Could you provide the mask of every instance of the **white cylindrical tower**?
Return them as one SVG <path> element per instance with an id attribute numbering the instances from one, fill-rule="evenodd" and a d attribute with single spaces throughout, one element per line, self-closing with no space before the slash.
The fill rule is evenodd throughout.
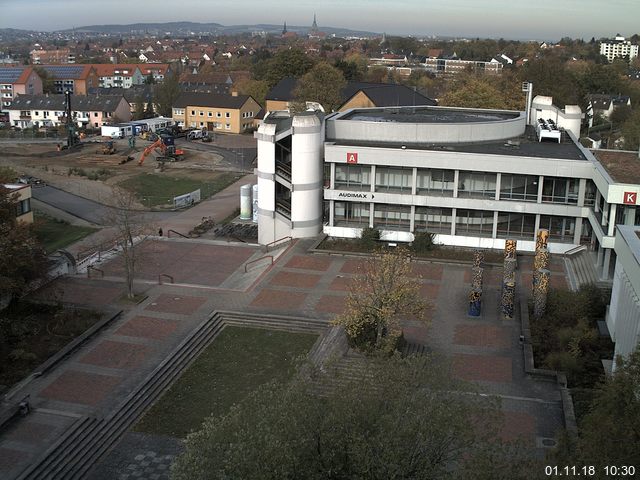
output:
<path id="1" fill-rule="evenodd" d="M 258 129 L 256 134 L 257 140 L 257 149 L 258 159 L 257 166 L 258 188 L 260 194 L 258 198 L 257 212 L 258 222 L 258 242 L 264 245 L 276 240 L 275 223 L 275 149 L 276 123 L 262 123 Z"/>
<path id="2" fill-rule="evenodd" d="M 324 127 L 322 120 L 316 112 L 304 112 L 294 116 L 292 124 L 293 129 L 292 144 L 291 186 L 291 236 L 295 238 L 313 237 L 322 231 L 323 155 Z"/>
<path id="3" fill-rule="evenodd" d="M 252 211 L 251 194 L 252 188 L 251 184 L 247 184 L 240 187 L 240 220 L 250 220 L 252 217 Z"/>

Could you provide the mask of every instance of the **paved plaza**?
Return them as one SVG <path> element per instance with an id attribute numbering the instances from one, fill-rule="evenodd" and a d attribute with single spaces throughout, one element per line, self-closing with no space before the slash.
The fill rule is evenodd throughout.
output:
<path id="1" fill-rule="evenodd" d="M 41 294 L 56 295 L 66 302 L 99 308 L 107 304 L 125 309 L 120 317 L 47 374 L 32 381 L 24 390 L 31 395 L 33 413 L 15 423 L 0 436 L 0 478 L 13 478 L 40 454 L 81 415 L 105 417 L 157 367 L 177 345 L 216 310 L 285 315 L 329 321 L 343 310 L 351 282 L 364 262 L 359 257 L 310 253 L 311 241 L 297 241 L 275 253 L 275 263 L 245 270 L 248 262 L 265 255 L 259 247 L 243 244 L 167 238 L 139 245 L 144 262 L 135 288 L 145 299 L 138 304 L 118 303 L 124 292 L 122 266 L 119 259 L 112 259 L 99 267 L 105 272 L 103 278 L 69 277 L 56 281 Z M 413 270 L 421 285 L 421 292 L 433 304 L 430 327 L 408 319 L 404 325 L 405 339 L 447 356 L 452 360 L 454 375 L 476 383 L 486 392 L 501 398 L 504 421 L 500 434 L 507 439 L 521 439 L 532 448 L 543 446 L 543 440 L 554 436 L 563 425 L 561 397 L 554 383 L 536 381 L 525 374 L 522 348 L 519 342 L 520 326 L 517 320 L 505 321 L 498 315 L 501 275 L 500 267 L 488 267 L 485 274 L 482 315 L 476 319 L 467 315 L 471 265 L 415 262 Z M 128 433 L 94 468 L 88 478 L 100 479 L 113 478 L 167 478 L 167 467 L 181 448 L 178 440 Z M 522 258 L 517 276 L 523 291 L 527 290 L 531 277 L 531 260 Z M 567 287 L 561 260 L 552 261 L 553 285 Z M 174 283 L 157 284 L 159 274 L 172 275 Z"/>

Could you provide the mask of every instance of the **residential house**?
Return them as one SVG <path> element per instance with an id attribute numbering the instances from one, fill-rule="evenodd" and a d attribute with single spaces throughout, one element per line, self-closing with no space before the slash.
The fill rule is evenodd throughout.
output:
<path id="1" fill-rule="evenodd" d="M 123 64 L 92 64 L 95 70 L 99 80 L 99 87 L 110 88 L 130 88 L 134 85 L 138 85 L 144 83 L 144 77 L 137 65 Z"/>
<path id="2" fill-rule="evenodd" d="M 366 83 L 349 83 L 343 90 L 342 94 L 346 101 L 337 110 L 343 112 L 352 108 L 384 107 L 401 106 L 433 106 L 438 105 L 436 101 L 421 94 L 406 85 L 392 84 Z"/>
<path id="3" fill-rule="evenodd" d="M 337 110 L 344 111 L 351 108 L 383 107 L 400 106 L 431 105 L 436 105 L 435 101 L 417 92 L 411 88 L 403 85 L 379 83 L 355 82 L 348 84 L 342 91 L 343 104 Z M 295 97 L 296 78 L 288 77 L 282 80 L 271 89 L 266 96 L 266 111 L 288 110 Z"/>
<path id="4" fill-rule="evenodd" d="M 75 95 L 86 95 L 89 89 L 99 86 L 99 79 L 94 67 L 91 65 L 40 65 L 39 68 L 43 69 L 53 79 L 54 91 L 59 94 L 68 91 Z"/>
<path id="5" fill-rule="evenodd" d="M 614 110 L 622 105 L 631 106 L 631 100 L 629 96 L 623 95 L 591 94 L 587 96 L 588 101 L 587 114 L 589 121 L 589 127 L 593 127 L 594 119 L 597 115 L 599 115 L 606 119 L 609 119 Z"/>
<path id="6" fill-rule="evenodd" d="M 56 127 L 66 122 L 66 96 L 61 94 L 45 94 L 43 95 L 20 95 L 14 99 L 13 103 L 9 110 L 9 120 L 11 125 L 19 128 L 42 127 Z M 72 118 L 79 128 L 98 128 L 105 124 L 121 121 L 128 121 L 132 118 L 129 103 L 122 95 L 84 95 L 71 97 Z"/>
<path id="7" fill-rule="evenodd" d="M 64 48 L 60 49 L 53 49 L 49 50 L 39 49 L 35 49 L 30 52 L 31 62 L 36 65 L 45 64 L 73 64 L 76 60 L 75 53 L 71 52 L 69 48 Z"/>
<path id="8" fill-rule="evenodd" d="M 638 56 L 639 48 L 638 44 L 633 44 L 618 33 L 614 39 L 609 39 L 600 43 L 600 54 L 606 56 L 609 62 L 611 62 L 616 58 L 621 58 L 628 57 L 629 60 L 632 60 Z"/>
<path id="9" fill-rule="evenodd" d="M 255 117 L 261 109 L 260 105 L 250 96 L 234 93 L 230 95 L 197 93 L 182 93 L 174 103 L 172 118 L 180 126 L 191 128 L 205 128 L 211 131 L 220 131 L 230 133 L 242 133 L 253 128 Z"/>
<path id="10" fill-rule="evenodd" d="M 43 89 L 42 80 L 33 67 L 27 66 L 19 67 L 0 67 L 0 92 L 2 104 L 0 110 L 5 111 L 10 107 L 13 100 L 16 96 L 25 94 L 32 95 L 43 94 Z"/>
<path id="11" fill-rule="evenodd" d="M 169 64 L 163 63 L 157 63 L 153 64 L 139 64 L 138 67 L 142 75 L 145 79 L 151 75 L 156 83 L 162 83 L 167 76 L 171 73 L 171 69 Z"/>
<path id="12" fill-rule="evenodd" d="M 33 213 L 31 209 L 31 201 L 32 193 L 30 185 L 18 183 L 19 184 L 3 184 L 2 186 L 9 191 L 9 195 L 15 195 L 16 209 L 16 217 L 19 222 L 30 224 L 33 223 L 34 219 Z"/>

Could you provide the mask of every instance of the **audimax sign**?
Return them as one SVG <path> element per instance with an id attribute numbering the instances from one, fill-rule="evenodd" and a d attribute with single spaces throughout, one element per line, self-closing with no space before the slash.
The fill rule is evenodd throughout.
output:
<path id="1" fill-rule="evenodd" d="M 340 192 L 336 195 L 340 198 L 364 199 L 373 199 L 374 195 L 370 193 L 354 192 Z"/>

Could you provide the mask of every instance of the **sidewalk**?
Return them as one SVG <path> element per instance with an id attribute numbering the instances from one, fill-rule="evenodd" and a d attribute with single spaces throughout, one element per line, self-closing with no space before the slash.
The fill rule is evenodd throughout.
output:
<path id="1" fill-rule="evenodd" d="M 240 189 L 241 185 L 256 183 L 256 176 L 250 173 L 212 197 L 184 211 L 174 212 L 166 219 L 152 222 L 152 232 L 156 233 L 162 227 L 165 237 L 170 229 L 175 230 L 185 235 L 196 225 L 200 223 L 203 217 L 213 217 L 215 221 L 219 221 L 229 216 L 240 206 Z M 74 256 L 110 242 L 116 233 L 113 227 L 106 227 L 65 248 Z"/>

